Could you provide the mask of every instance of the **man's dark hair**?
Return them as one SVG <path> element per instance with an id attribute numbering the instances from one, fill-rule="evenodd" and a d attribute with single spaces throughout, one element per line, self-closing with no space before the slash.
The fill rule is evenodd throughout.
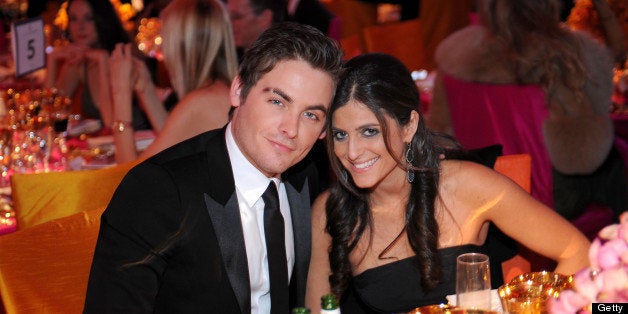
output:
<path id="1" fill-rule="evenodd" d="M 255 15 L 261 14 L 265 9 L 269 9 L 273 15 L 273 24 L 279 23 L 284 21 L 287 15 L 287 0 L 249 0 L 251 8 L 252 8 Z"/>
<path id="2" fill-rule="evenodd" d="M 245 54 L 240 66 L 239 73 L 241 88 L 240 99 L 244 102 L 250 90 L 259 80 L 265 74 L 271 71 L 278 62 L 286 60 L 299 60 L 304 61 L 314 68 L 328 73 L 336 85 L 341 70 L 343 54 L 337 42 L 327 36 L 312 26 L 290 22 L 284 22 L 273 25 L 262 34 Z"/>

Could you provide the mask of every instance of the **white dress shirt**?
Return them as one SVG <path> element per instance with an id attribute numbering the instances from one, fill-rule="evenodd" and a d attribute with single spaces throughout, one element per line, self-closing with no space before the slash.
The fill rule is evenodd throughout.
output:
<path id="1" fill-rule="evenodd" d="M 235 141 L 229 124 L 226 129 L 226 144 L 234 178 L 242 225 L 246 250 L 251 290 L 251 313 L 270 313 L 270 282 L 264 228 L 264 203 L 262 195 L 272 179 L 278 186 L 280 210 L 284 220 L 285 230 L 285 240 L 289 278 L 291 278 L 294 262 L 294 241 L 290 209 L 284 184 L 279 179 L 267 177 L 251 164 L 241 152 Z"/>

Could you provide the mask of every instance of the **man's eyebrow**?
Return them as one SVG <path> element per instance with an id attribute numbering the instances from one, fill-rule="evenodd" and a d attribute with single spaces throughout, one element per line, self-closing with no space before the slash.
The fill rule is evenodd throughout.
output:
<path id="1" fill-rule="evenodd" d="M 268 87 L 263 90 L 265 92 L 270 92 L 277 95 L 282 98 L 289 103 L 293 103 L 293 99 L 284 92 L 281 90 L 276 88 L 272 88 Z M 310 105 L 305 108 L 308 110 L 319 110 L 325 113 L 327 112 L 327 107 L 321 104 L 317 104 L 315 105 Z"/>
<path id="2" fill-rule="evenodd" d="M 289 103 L 293 103 L 293 99 L 280 89 L 268 87 L 263 90 L 265 92 L 270 92 L 279 96 Z"/>
<path id="3" fill-rule="evenodd" d="M 324 105 L 320 105 L 321 104 L 317 105 L 311 105 L 306 108 L 308 110 L 319 110 L 325 113 L 327 113 L 327 109 Z"/>

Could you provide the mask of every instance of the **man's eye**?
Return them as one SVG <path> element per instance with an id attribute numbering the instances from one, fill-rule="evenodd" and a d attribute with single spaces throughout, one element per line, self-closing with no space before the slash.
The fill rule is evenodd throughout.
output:
<path id="1" fill-rule="evenodd" d="M 339 141 L 343 140 L 347 137 L 347 133 L 343 131 L 336 130 L 332 131 L 333 140 Z"/>
<path id="2" fill-rule="evenodd" d="M 316 121 L 320 121 L 320 119 L 317 114 L 307 111 L 309 112 L 304 112 L 304 116 L 305 116 L 309 119 Z"/>
<path id="3" fill-rule="evenodd" d="M 372 128 L 365 128 L 362 133 L 367 137 L 377 136 L 375 135 L 379 134 L 379 130 Z"/>

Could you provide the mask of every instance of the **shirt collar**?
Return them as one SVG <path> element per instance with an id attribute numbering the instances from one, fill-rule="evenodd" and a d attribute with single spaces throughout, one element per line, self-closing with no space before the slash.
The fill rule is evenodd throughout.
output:
<path id="1" fill-rule="evenodd" d="M 259 200 L 266 189 L 270 181 L 273 180 L 278 185 L 280 184 L 276 178 L 268 178 L 263 173 L 247 160 L 239 148 L 233 137 L 231 127 L 231 123 L 229 123 L 226 128 L 225 137 L 227 149 L 233 173 L 235 186 L 239 193 L 250 208 Z"/>

